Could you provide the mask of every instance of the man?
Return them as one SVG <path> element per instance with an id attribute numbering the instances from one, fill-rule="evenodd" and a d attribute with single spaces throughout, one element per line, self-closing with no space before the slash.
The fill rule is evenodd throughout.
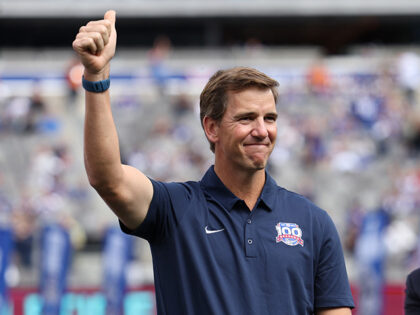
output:
<path id="1" fill-rule="evenodd" d="M 406 282 L 406 292 L 404 308 L 405 310 L 405 315 L 416 315 L 420 314 L 420 268 L 413 270 L 407 277 Z"/>
<path id="2" fill-rule="evenodd" d="M 109 85 L 110 61 L 114 54 L 116 45 L 115 11 L 107 11 L 103 20 L 91 22 L 81 28 L 73 44 L 85 67 L 83 84 L 86 90 L 85 149 L 85 163 L 89 181 L 118 217 L 125 232 L 145 238 L 149 241 L 152 250 L 158 314 L 297 314 L 348 315 L 353 304 L 340 243 L 335 227 L 327 214 L 304 198 L 279 187 L 264 170 L 276 139 L 276 87 L 278 83 L 257 70 L 246 68 L 236 68 L 216 73 L 207 84 L 200 97 L 201 120 L 205 134 L 215 155 L 215 162 L 200 182 L 164 183 L 149 179 L 137 169 L 121 164 L 118 141 L 111 112 L 108 89 Z"/>

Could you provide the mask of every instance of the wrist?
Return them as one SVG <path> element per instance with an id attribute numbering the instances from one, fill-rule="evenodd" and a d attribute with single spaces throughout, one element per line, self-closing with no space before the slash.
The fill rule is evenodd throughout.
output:
<path id="1" fill-rule="evenodd" d="M 89 92 L 96 93 L 102 93 L 108 90 L 110 86 L 110 81 L 109 77 L 104 80 L 92 81 L 86 80 L 84 76 L 82 78 L 82 85 L 85 90 Z"/>
<path id="2" fill-rule="evenodd" d="M 109 66 L 107 66 L 102 70 L 97 72 L 91 71 L 86 68 L 85 67 L 84 74 L 84 76 L 83 74 L 85 80 L 94 82 L 95 81 L 100 81 L 108 79 L 110 75 L 110 71 Z"/>

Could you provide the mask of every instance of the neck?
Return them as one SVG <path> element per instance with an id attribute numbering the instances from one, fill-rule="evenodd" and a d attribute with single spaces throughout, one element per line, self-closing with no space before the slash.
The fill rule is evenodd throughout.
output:
<path id="1" fill-rule="evenodd" d="M 254 207 L 260 195 L 265 183 L 265 171 L 264 169 L 252 171 L 246 170 L 239 170 L 230 168 L 222 167 L 221 168 L 216 162 L 214 168 L 216 174 L 226 187 L 237 197 L 243 200 L 251 211 Z"/>

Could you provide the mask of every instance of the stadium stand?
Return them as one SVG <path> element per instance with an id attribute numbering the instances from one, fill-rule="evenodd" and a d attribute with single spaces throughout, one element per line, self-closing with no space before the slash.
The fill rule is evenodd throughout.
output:
<path id="1" fill-rule="evenodd" d="M 166 74 L 157 82 L 150 68 L 146 51 L 121 51 L 113 64 L 112 81 L 113 108 L 120 135 L 123 160 L 145 170 L 146 174 L 162 180 L 182 180 L 199 177 L 211 162 L 211 154 L 204 139 L 198 119 L 197 106 L 198 94 L 209 75 L 218 68 L 224 68 L 240 64 L 255 66 L 280 80 L 281 95 L 278 144 L 270 164 L 277 180 L 284 187 L 304 194 L 312 198 L 330 213 L 338 226 L 344 241 L 348 223 L 346 213 L 357 202 L 362 212 L 387 204 L 392 215 L 395 229 L 402 229 L 396 225 L 401 223 L 407 232 L 404 248 L 391 246 L 394 250 L 387 276 L 392 281 L 401 281 L 407 267 L 400 265 L 414 249 L 418 230 L 418 147 L 415 121 L 411 126 L 418 107 L 405 101 L 403 91 L 398 87 L 396 70 L 391 67 L 395 55 L 350 56 L 339 58 L 326 58 L 321 62 L 329 82 L 320 88 L 314 85 L 307 75 L 320 58 L 316 49 L 296 51 L 261 49 L 261 51 L 215 51 L 211 52 L 173 51 L 164 62 Z M 65 72 L 72 55 L 64 52 L 36 57 L 28 53 L 18 56 L 12 52 L 3 54 L 1 84 L 3 90 L 2 105 L 2 151 L 1 168 L 4 189 L 16 208 L 29 207 L 40 218 L 45 210 L 39 210 L 33 203 L 38 203 L 43 190 L 57 191 L 66 205 L 62 211 L 79 222 L 89 242 L 98 241 L 105 225 L 116 220 L 87 185 L 82 162 L 82 138 L 83 98 L 80 93 L 71 105 L 68 100 Z M 43 110 L 37 113 L 32 129 L 23 125 L 31 115 L 30 102 L 33 93 L 38 93 L 45 104 Z M 100 276 L 92 280 L 93 273 L 85 269 L 86 274 L 76 274 L 71 278 L 80 285 L 98 284 Z M 355 280 L 356 268 L 350 268 L 350 277 Z M 353 265 L 351 252 L 348 251 L 349 266 Z M 12 106 L 18 113 L 9 113 Z M 396 242 L 391 233 L 389 242 Z M 148 255 L 140 253 L 141 260 Z M 77 269 L 78 254 L 74 265 Z M 16 110 L 19 106 L 27 109 Z"/>

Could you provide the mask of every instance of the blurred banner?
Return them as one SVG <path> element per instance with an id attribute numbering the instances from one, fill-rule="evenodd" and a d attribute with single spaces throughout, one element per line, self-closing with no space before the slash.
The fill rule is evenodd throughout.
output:
<path id="1" fill-rule="evenodd" d="M 9 265 L 10 258 L 12 250 L 13 244 L 13 237 L 12 230 L 8 228 L 0 228 L 0 315 L 7 315 L 12 314 L 9 305 L 9 300 L 8 289 L 6 281 L 6 271 Z"/>
<path id="2" fill-rule="evenodd" d="M 41 236 L 41 265 L 40 292 L 43 299 L 42 315 L 55 315 L 59 314 L 61 300 L 66 288 L 66 280 L 69 267 L 71 251 L 70 237 L 68 231 L 60 225 L 56 224 L 50 224 L 43 228 Z"/>
<path id="3" fill-rule="evenodd" d="M 61 299 L 59 315 L 109 315 L 106 311 L 106 298 L 101 292 L 101 288 L 72 288 L 65 293 Z M 134 289 L 132 288 L 124 294 L 123 305 L 124 310 L 117 315 L 156 315 L 154 288 L 153 286 L 146 286 Z M 42 297 L 36 292 L 36 288 L 13 288 L 10 293 L 11 299 L 14 306 L 14 312 L 6 315 L 45 315 L 42 311 Z M 400 315 L 396 313 L 392 315 Z"/>
<path id="4" fill-rule="evenodd" d="M 106 315 L 117 315 L 122 314 L 124 297 L 126 289 L 126 272 L 129 261 L 132 256 L 133 238 L 121 232 L 120 227 L 109 227 L 106 232 L 103 255 L 103 272 L 104 278 L 103 287 L 103 291 L 106 298 Z"/>
<path id="5" fill-rule="evenodd" d="M 101 288 L 71 288 L 63 297 L 59 315 L 108 315 L 105 310 L 106 304 L 105 296 L 101 292 Z M 118 315 L 152 315 L 156 314 L 155 298 L 153 285 L 149 285 L 135 288 L 131 288 L 125 293 L 123 301 L 124 311 Z M 9 315 L 42 315 L 41 308 L 41 298 L 36 292 L 36 288 L 10 288 L 10 297 L 15 310 Z M 384 300 L 383 315 L 404 315 L 404 292 L 405 286 L 400 284 L 389 284 L 384 287 Z M 361 292 L 358 287 L 352 286 L 352 292 L 355 299 L 356 307 L 351 314 L 355 315 L 361 315 L 358 308 Z"/>

